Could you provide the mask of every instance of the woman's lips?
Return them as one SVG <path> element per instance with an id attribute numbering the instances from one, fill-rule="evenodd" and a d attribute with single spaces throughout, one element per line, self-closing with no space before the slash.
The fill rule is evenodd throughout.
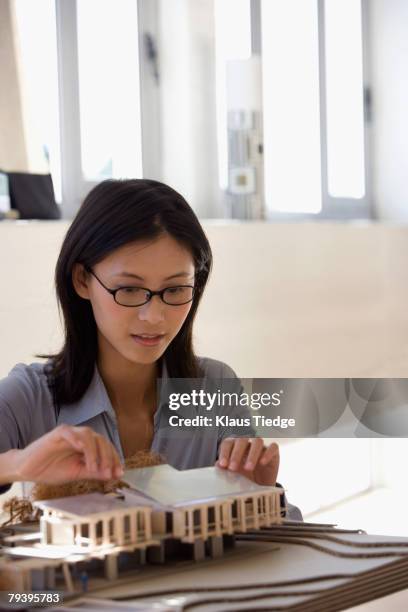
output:
<path id="1" fill-rule="evenodd" d="M 150 335 L 134 335 L 132 334 L 131 336 L 134 341 L 143 346 L 145 346 L 149 347 L 158 345 L 164 339 L 165 335 L 163 334 L 159 334 L 154 336 L 149 334 Z"/>

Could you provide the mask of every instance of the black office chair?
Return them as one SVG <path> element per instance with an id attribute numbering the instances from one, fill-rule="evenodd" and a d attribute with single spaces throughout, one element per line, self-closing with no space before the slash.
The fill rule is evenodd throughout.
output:
<path id="1" fill-rule="evenodd" d="M 61 218 L 61 210 L 55 200 L 52 178 L 50 174 L 33 174 L 22 172 L 8 172 L 10 199 L 11 208 L 19 211 L 21 219 L 57 219 Z"/>

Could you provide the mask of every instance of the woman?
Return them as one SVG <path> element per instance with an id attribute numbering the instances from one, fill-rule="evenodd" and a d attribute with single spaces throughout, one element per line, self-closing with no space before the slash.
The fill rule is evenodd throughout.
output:
<path id="1" fill-rule="evenodd" d="M 194 436 L 184 441 L 164 435 L 161 425 L 165 412 L 156 395 L 158 378 L 237 378 L 232 370 L 220 361 L 195 357 L 192 342 L 193 322 L 211 269 L 212 257 L 209 243 L 194 212 L 180 194 L 158 181 L 140 180 L 109 180 L 100 184 L 89 193 L 72 223 L 63 242 L 56 269 L 56 292 L 64 320 L 65 342 L 59 354 L 46 356 L 47 363 L 18 364 L 0 384 L 0 492 L 8 489 L 9 483 L 20 480 L 56 483 L 87 478 L 105 479 L 120 477 L 124 460 L 139 451 L 149 449 L 165 456 L 167 462 L 181 470 L 215 464 L 220 468 L 240 472 L 260 484 L 275 485 L 279 463 L 278 446 L 274 443 L 265 448 L 261 437 L 234 437 L 234 431 L 225 428 L 214 436 Z M 293 517 L 300 518 L 300 512 L 292 506 Z"/>

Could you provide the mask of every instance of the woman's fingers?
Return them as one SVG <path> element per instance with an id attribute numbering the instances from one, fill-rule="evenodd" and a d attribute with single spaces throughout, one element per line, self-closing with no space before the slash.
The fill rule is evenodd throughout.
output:
<path id="1" fill-rule="evenodd" d="M 67 441 L 74 449 L 83 454 L 87 473 L 94 478 L 108 479 L 113 477 L 117 477 L 123 473 L 119 457 L 112 444 L 103 436 L 95 432 L 90 428 L 85 426 L 79 427 L 73 427 L 62 425 L 59 432 L 60 437 Z"/>
<path id="2" fill-rule="evenodd" d="M 227 468 L 233 471 L 239 470 L 243 463 L 246 470 L 253 470 L 263 450 L 263 442 L 261 438 L 227 438 L 222 441 L 220 448 L 219 457 L 217 464 L 221 467 Z"/>
<path id="3" fill-rule="evenodd" d="M 242 462 L 247 450 L 249 442 L 247 438 L 239 438 L 235 440 L 235 442 L 231 454 L 230 459 L 229 466 L 228 466 L 230 470 L 234 471 L 238 470 Z"/>
<path id="4" fill-rule="evenodd" d="M 98 451 L 98 475 L 103 478 L 112 478 L 112 454 L 109 449 L 105 440 L 101 439 L 101 437 L 95 436 L 94 438 Z"/>
<path id="5" fill-rule="evenodd" d="M 112 478 L 117 477 L 123 473 L 117 453 L 112 444 L 105 438 L 97 434 L 96 439 L 99 450 L 99 470 L 102 477 L 107 478 Z"/>
<path id="6" fill-rule="evenodd" d="M 97 473 L 98 467 L 99 456 L 97 443 L 94 436 L 94 432 L 90 428 L 84 427 L 73 427 L 65 425 L 61 425 L 59 434 L 61 438 L 65 440 L 75 449 L 83 454 L 87 473 Z"/>
<path id="7" fill-rule="evenodd" d="M 272 462 L 272 461 L 276 461 L 277 457 L 279 457 L 279 448 L 277 443 L 271 443 L 271 445 L 266 448 L 265 449 L 262 454 L 260 461 L 261 465 L 265 466 Z"/>
<path id="8" fill-rule="evenodd" d="M 119 455 L 116 450 L 114 446 L 107 439 L 106 441 L 111 454 L 111 463 L 112 477 L 114 478 L 118 478 L 123 475 L 124 470 L 123 469 L 120 459 Z"/>
<path id="9" fill-rule="evenodd" d="M 248 440 L 250 446 L 248 454 L 244 465 L 244 469 L 248 471 L 253 471 L 255 468 L 264 450 L 264 444 L 262 438 L 254 438 Z"/>
<path id="10" fill-rule="evenodd" d="M 218 460 L 218 465 L 223 468 L 229 467 L 228 466 L 231 452 L 234 445 L 235 439 L 233 438 L 225 438 L 222 442 L 220 448 Z"/>
<path id="11" fill-rule="evenodd" d="M 256 481 L 258 484 L 275 485 L 278 474 L 280 461 L 279 448 L 276 443 L 272 443 L 269 447 L 266 448 L 261 459 L 258 472 L 256 476 Z"/>
<path id="12" fill-rule="evenodd" d="M 219 457 L 216 465 L 223 467 L 232 471 L 239 471 L 260 484 L 270 484 L 276 481 L 279 468 L 279 448 L 277 444 L 273 442 L 266 448 L 262 438 L 227 438 L 222 441 L 220 448 Z"/>
<path id="13" fill-rule="evenodd" d="M 77 427 L 64 424 L 55 428 L 20 451 L 17 457 L 15 471 L 17 480 L 30 480 L 35 482 L 58 483 L 87 478 L 102 479 L 118 478 L 122 475 L 123 471 L 117 451 L 108 439 L 85 426 Z"/>

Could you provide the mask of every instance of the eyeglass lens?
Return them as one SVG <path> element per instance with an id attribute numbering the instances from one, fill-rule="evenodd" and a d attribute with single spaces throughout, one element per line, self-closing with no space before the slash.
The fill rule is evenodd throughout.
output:
<path id="1" fill-rule="evenodd" d="M 116 293 L 115 299 L 119 304 L 127 306 L 133 306 L 142 305 L 149 300 L 149 292 L 142 288 L 136 287 L 126 287 L 118 290 Z M 170 287 L 165 290 L 163 294 L 163 301 L 168 304 L 173 305 L 181 305 L 187 303 L 192 300 L 193 294 L 193 287 L 187 286 L 178 286 L 176 287 Z"/>

